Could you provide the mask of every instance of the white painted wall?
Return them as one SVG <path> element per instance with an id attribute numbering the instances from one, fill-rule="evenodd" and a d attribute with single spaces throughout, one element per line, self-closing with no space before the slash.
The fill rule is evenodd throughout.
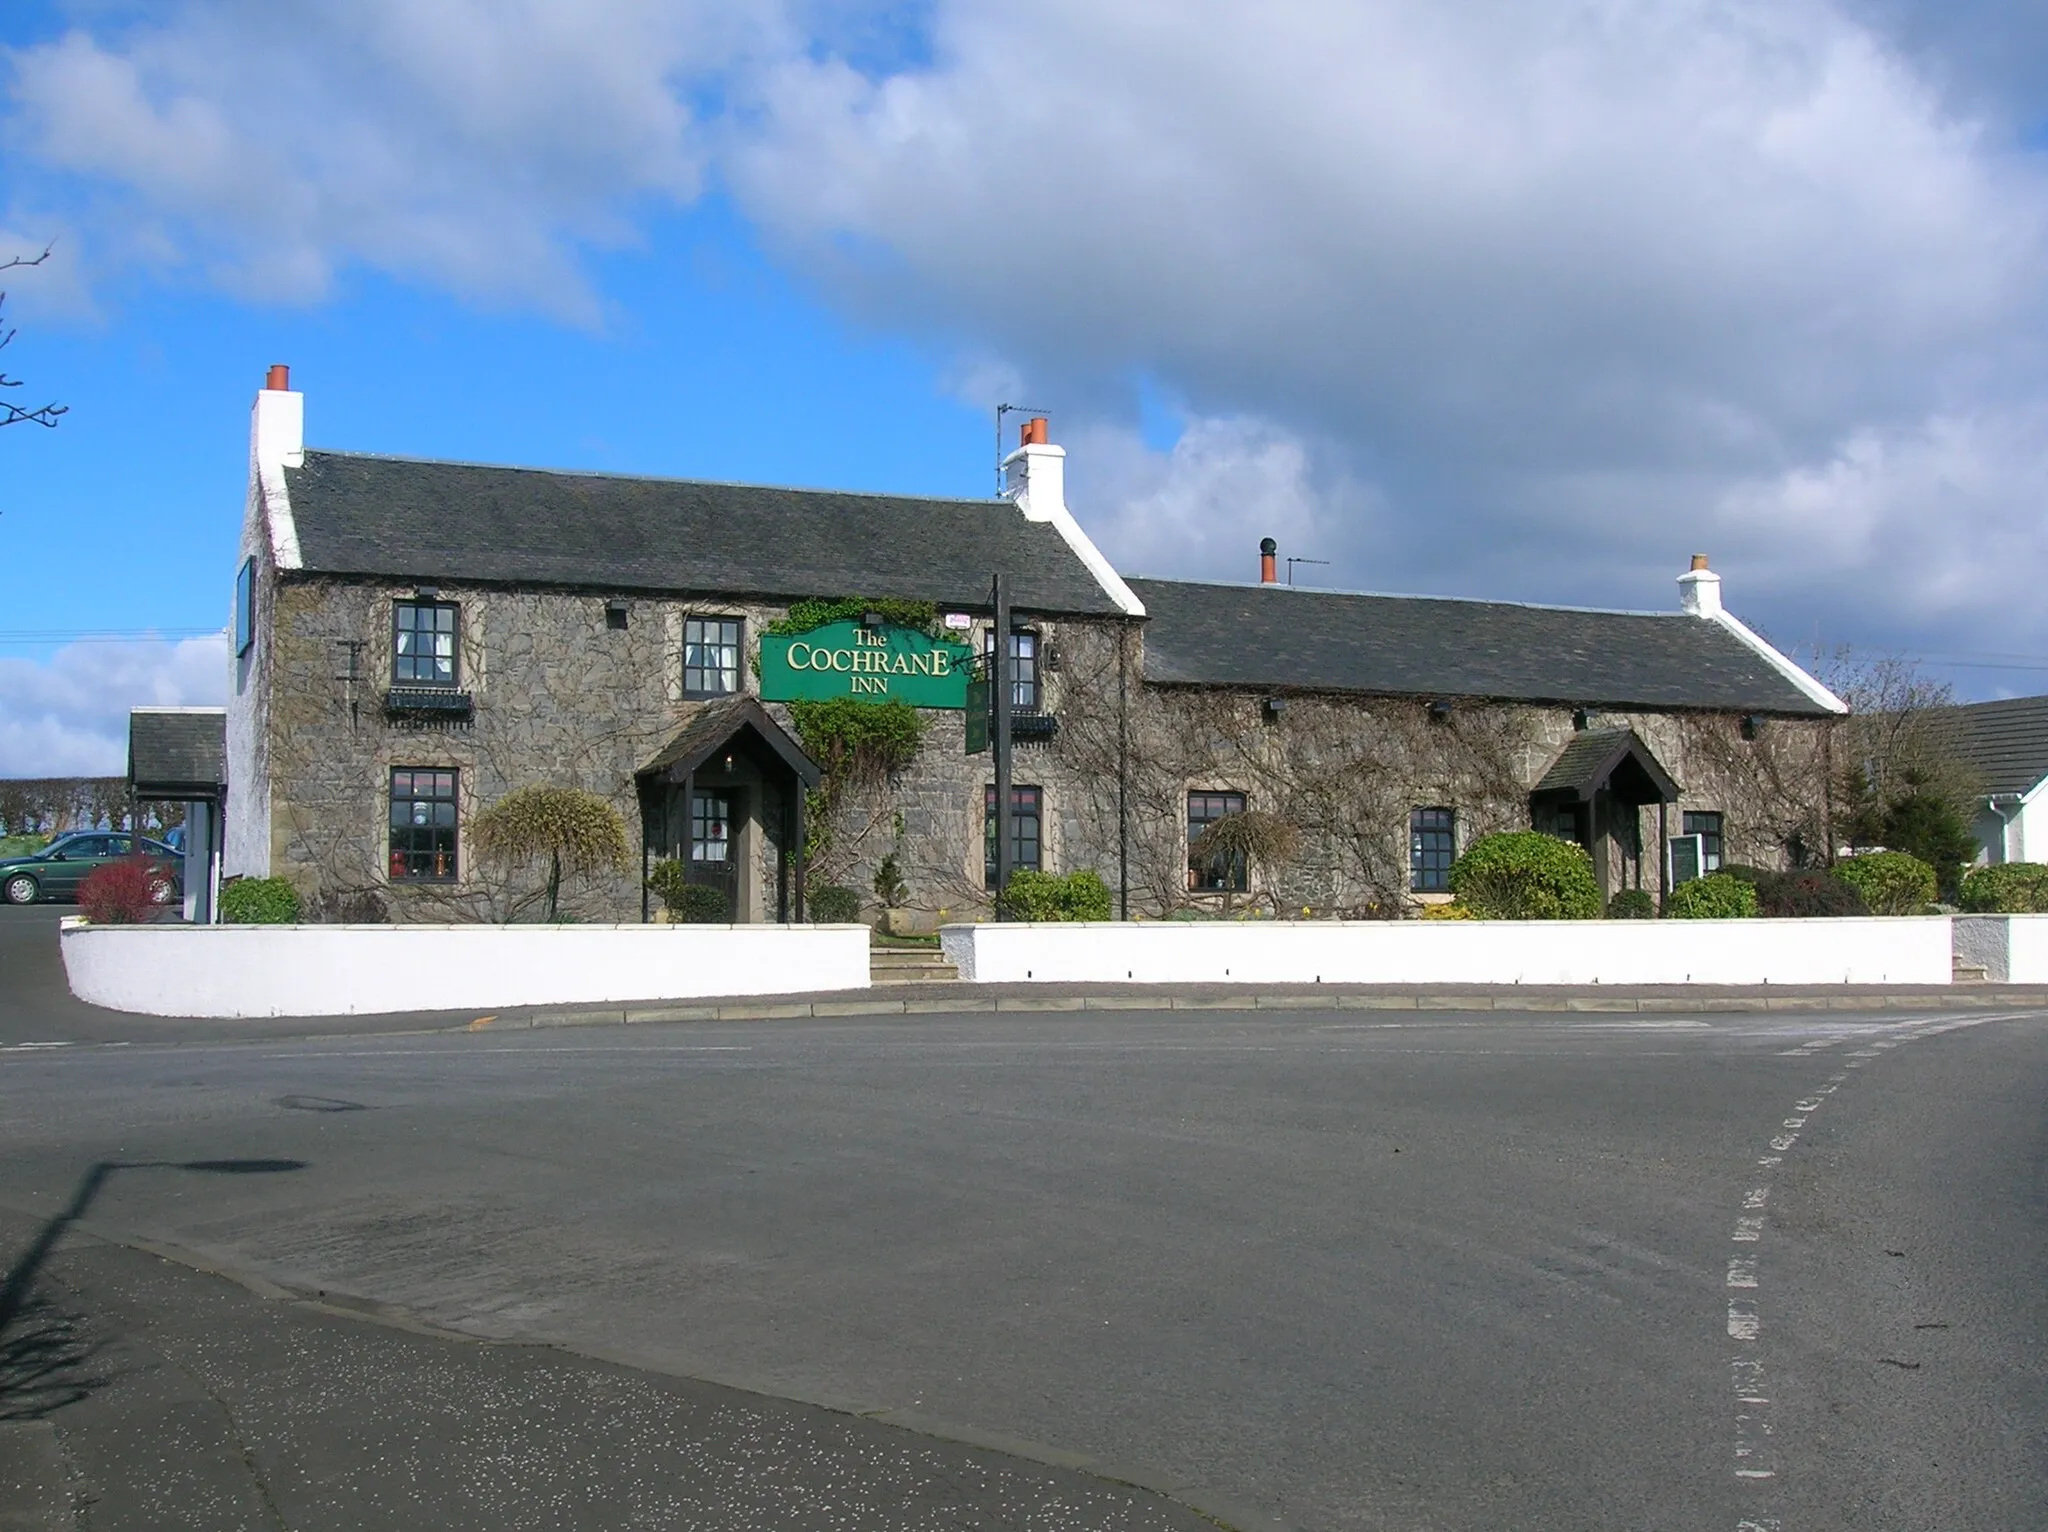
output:
<path id="1" fill-rule="evenodd" d="M 867 988 L 870 934 L 865 926 L 690 925 L 90 926 L 74 917 L 62 923 L 61 950 L 72 992 L 90 1004 L 141 1014 L 195 1017 L 321 1016 L 652 1001 Z"/>
<path id="2" fill-rule="evenodd" d="M 1956 961 L 1983 966 L 1986 978 L 1992 982 L 2048 983 L 2048 915 L 1967 915 L 1954 917 Z"/>
<path id="3" fill-rule="evenodd" d="M 1589 985 L 1948 984 L 1953 976 L 1949 917 L 1788 920 L 1517 922 L 1198 922 L 955 925 L 943 928 L 942 947 L 964 977 L 980 983 L 1131 983 Z"/>

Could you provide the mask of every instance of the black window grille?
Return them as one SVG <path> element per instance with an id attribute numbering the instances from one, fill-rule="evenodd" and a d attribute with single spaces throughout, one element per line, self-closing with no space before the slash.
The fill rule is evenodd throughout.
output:
<path id="1" fill-rule="evenodd" d="M 731 856 L 731 800 L 727 794 L 705 792 L 693 793 L 691 807 L 690 854 L 693 864 L 708 864 L 705 870 L 721 870 L 729 864 Z"/>
<path id="2" fill-rule="evenodd" d="M 1197 791 L 1188 793 L 1187 812 L 1187 832 L 1189 848 L 1188 885 L 1191 892 L 1242 892 L 1248 890 L 1248 865 L 1243 853 L 1222 853 L 1206 856 L 1198 855 L 1193 849 L 1205 829 L 1216 821 L 1245 811 L 1246 801 L 1243 793 L 1223 791 Z"/>
<path id="3" fill-rule="evenodd" d="M 455 604 L 429 601 L 401 601 L 394 604 L 393 682 L 398 686 L 456 686 L 458 678 L 459 607 Z"/>
<path id="4" fill-rule="evenodd" d="M 1039 669 L 1039 634 L 1028 631 L 1012 632 L 1010 643 L 1013 710 L 1026 713 L 1041 712 L 1041 691 Z M 984 634 L 984 660 L 993 679 L 994 633 L 990 630 Z"/>
<path id="5" fill-rule="evenodd" d="M 1684 812 L 1682 819 L 1682 833 L 1687 836 L 1698 835 L 1702 840 L 1702 874 L 1720 869 L 1723 862 L 1724 840 L 1724 815 L 1718 811 Z"/>
<path id="6" fill-rule="evenodd" d="M 1419 808 L 1411 811 L 1410 834 L 1411 890 L 1420 893 L 1449 892 L 1449 869 L 1456 858 L 1455 812 L 1447 808 Z"/>
<path id="7" fill-rule="evenodd" d="M 742 621 L 730 618 L 689 618 L 685 622 L 683 690 L 687 697 L 708 697 L 735 694 L 739 689 Z"/>
<path id="8" fill-rule="evenodd" d="M 1013 786 L 1011 792 L 1012 813 L 1011 870 L 1042 870 L 1042 792 L 1038 786 Z M 984 809 L 985 885 L 992 888 L 996 885 L 997 800 L 995 788 L 991 785 L 985 788 Z"/>
<path id="9" fill-rule="evenodd" d="M 457 878 L 457 771 L 447 768 L 392 768 L 390 780 L 390 876 L 393 881 L 452 882 Z"/>

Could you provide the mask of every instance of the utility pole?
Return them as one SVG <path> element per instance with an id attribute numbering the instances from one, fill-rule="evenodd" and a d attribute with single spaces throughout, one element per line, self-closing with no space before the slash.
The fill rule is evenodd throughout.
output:
<path id="1" fill-rule="evenodd" d="M 994 693 L 994 719 L 991 744 L 994 757 L 996 918 L 1007 919 L 1007 887 L 1012 872 L 1013 842 L 1011 734 L 1012 709 L 1011 616 L 1008 578 L 997 572 L 993 581 L 994 631 L 992 637 L 992 682 Z"/>

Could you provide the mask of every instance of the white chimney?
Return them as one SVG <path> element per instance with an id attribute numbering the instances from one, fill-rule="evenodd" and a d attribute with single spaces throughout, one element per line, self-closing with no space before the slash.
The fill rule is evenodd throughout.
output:
<path id="1" fill-rule="evenodd" d="M 1706 554 L 1693 554 L 1689 572 L 1679 578 L 1681 606 L 1687 614 L 1702 618 L 1714 618 L 1722 615 L 1721 576 L 1710 571 Z"/>
<path id="2" fill-rule="evenodd" d="M 1064 448 L 1048 443 L 1048 421 L 1041 415 L 1023 423 L 1020 429 L 1021 445 L 1004 460 L 1004 495 L 1018 505 L 1028 520 L 1053 521 L 1065 512 L 1064 491 Z"/>
<path id="3" fill-rule="evenodd" d="M 269 368 L 265 386 L 258 394 L 252 411 L 251 444 L 252 471 L 303 466 L 304 440 L 304 399 L 301 393 L 290 390 L 288 368 L 280 363 Z"/>

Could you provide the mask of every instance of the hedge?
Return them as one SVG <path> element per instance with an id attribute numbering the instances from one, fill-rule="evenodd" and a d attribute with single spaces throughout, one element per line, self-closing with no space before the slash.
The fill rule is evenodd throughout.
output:
<path id="1" fill-rule="evenodd" d="M 1839 863 L 1833 874 L 1857 890 L 1874 915 L 1917 915 L 1937 898 L 1938 878 L 1935 869 L 1919 859 L 1901 852 L 1877 852 Z"/>
<path id="2" fill-rule="evenodd" d="M 1666 916 L 1675 919 L 1727 919 L 1752 917 L 1758 915 L 1759 905 L 1757 887 L 1724 873 L 1717 872 L 1706 877 L 1681 884 L 1671 892 L 1666 903 Z"/>
<path id="3" fill-rule="evenodd" d="M 811 887 L 806 894 L 807 917 L 813 924 L 855 924 L 860 922 L 860 899 L 852 888 L 831 884 L 819 884 Z"/>
<path id="4" fill-rule="evenodd" d="M 1457 902 L 1470 908 L 1477 917 L 1492 919 L 1595 919 L 1601 916 L 1601 901 L 1590 858 L 1581 846 L 1538 831 L 1496 833 L 1477 840 L 1452 866 L 1448 879 Z"/>
<path id="5" fill-rule="evenodd" d="M 1099 875 L 1091 870 L 1080 870 L 1061 877 L 1026 869 L 1011 874 L 1004 902 L 1009 918 L 1024 921 L 1106 921 L 1112 918 L 1112 899 L 1109 889 Z"/>
<path id="6" fill-rule="evenodd" d="M 1654 896 L 1645 890 L 1625 889 L 1610 897 L 1606 915 L 1611 919 L 1655 919 L 1657 912 Z"/>
<path id="7" fill-rule="evenodd" d="M 231 924 L 291 924 L 299 921 L 301 914 L 300 896 L 289 880 L 281 877 L 238 878 L 224 884 L 221 890 L 219 910 L 221 922 Z"/>
<path id="8" fill-rule="evenodd" d="M 1844 880 L 1818 872 L 1805 871 L 1762 875 L 1755 881 L 1761 914 L 1774 918 L 1800 918 L 1868 916 L 1871 912 L 1863 897 L 1854 886 Z"/>
<path id="9" fill-rule="evenodd" d="M 1967 913 L 2048 913 L 2048 865 L 2012 861 L 1972 870 L 1962 881 L 1959 904 Z"/>

